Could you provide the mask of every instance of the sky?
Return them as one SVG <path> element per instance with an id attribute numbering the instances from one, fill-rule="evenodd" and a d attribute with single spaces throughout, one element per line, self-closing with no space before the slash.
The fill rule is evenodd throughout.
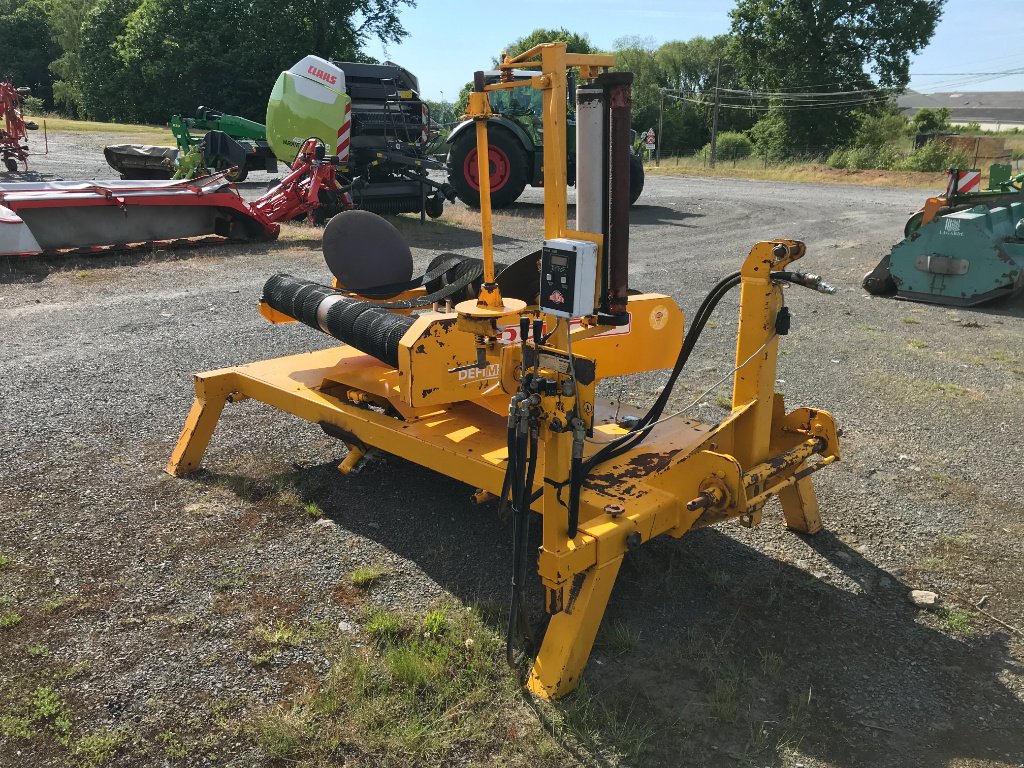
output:
<path id="1" fill-rule="evenodd" d="M 401 9 L 401 21 L 410 35 L 400 44 L 383 48 L 377 40 L 366 45 L 366 52 L 380 60 L 391 59 L 416 74 L 425 98 L 452 101 L 477 69 L 490 69 L 502 47 L 539 27 L 562 28 L 586 34 L 598 48 L 611 49 L 615 40 L 626 35 L 649 38 L 655 46 L 671 40 L 684 40 L 699 36 L 707 37 L 727 32 L 733 0 L 591 0 L 584 2 L 557 0 L 507 0 L 502 3 L 484 0 L 418 0 L 417 7 Z M 912 59 L 910 88 L 925 93 L 940 91 L 1024 90 L 1024 26 L 1020 22 L 1021 0 L 948 0 L 943 17 L 928 47 Z M 994 73 L 1020 69 L 1021 74 L 1002 77 L 969 73 Z"/>

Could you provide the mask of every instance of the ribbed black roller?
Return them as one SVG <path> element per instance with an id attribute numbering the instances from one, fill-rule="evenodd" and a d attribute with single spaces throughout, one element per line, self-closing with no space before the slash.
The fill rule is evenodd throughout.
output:
<path id="1" fill-rule="evenodd" d="M 325 260 L 330 270 L 344 288 L 352 291 L 408 281 L 412 278 L 413 264 L 411 251 L 399 232 L 392 224 L 379 216 L 364 210 L 346 210 L 331 218 L 324 230 L 322 241 Z"/>
<path id="2" fill-rule="evenodd" d="M 263 298 L 272 308 L 340 340 L 394 367 L 398 365 L 399 341 L 414 322 L 414 318 L 397 314 L 369 302 L 345 296 L 329 287 L 283 274 L 279 274 L 270 278 L 264 286 Z"/>

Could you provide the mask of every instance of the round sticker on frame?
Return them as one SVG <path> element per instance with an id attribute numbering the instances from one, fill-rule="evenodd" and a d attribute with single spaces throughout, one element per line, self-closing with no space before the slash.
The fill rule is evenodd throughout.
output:
<path id="1" fill-rule="evenodd" d="M 660 330 L 664 328 L 668 322 L 669 316 L 667 308 L 663 305 L 656 305 L 651 311 L 649 321 L 652 329 L 656 330 Z"/>

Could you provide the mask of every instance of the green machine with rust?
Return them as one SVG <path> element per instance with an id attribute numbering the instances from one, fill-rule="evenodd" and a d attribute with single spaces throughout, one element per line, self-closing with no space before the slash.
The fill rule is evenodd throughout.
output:
<path id="1" fill-rule="evenodd" d="M 863 280 L 863 288 L 875 295 L 895 294 L 896 298 L 954 306 L 971 306 L 1019 294 L 1024 288 L 1024 192 L 1020 189 L 1024 175 L 1010 176 L 1008 166 L 1003 166 L 998 178 L 991 177 L 988 189 L 970 193 L 958 190 L 958 180 L 965 174 L 952 169 L 950 185 L 945 194 L 930 199 L 908 224 L 905 237 Z"/>

